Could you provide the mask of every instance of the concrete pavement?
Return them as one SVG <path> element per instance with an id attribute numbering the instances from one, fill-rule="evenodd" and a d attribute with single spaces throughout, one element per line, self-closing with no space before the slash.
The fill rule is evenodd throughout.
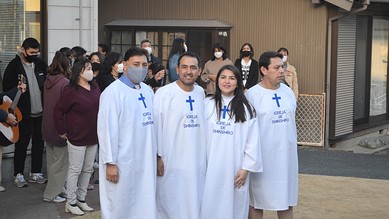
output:
<path id="1" fill-rule="evenodd" d="M 385 153 L 379 154 L 356 154 L 349 152 L 303 147 L 299 147 L 299 161 L 300 177 L 299 203 L 295 210 L 295 218 L 389 218 L 389 154 Z M 64 203 L 57 204 L 44 202 L 42 196 L 45 185 L 34 184 L 30 183 L 28 188 L 17 188 L 9 181 L 1 184 L 7 189 L 5 192 L 0 192 L 0 219 L 6 218 L 15 219 L 39 219 L 70 218 L 75 216 L 64 212 Z M 98 185 L 95 185 L 95 189 L 88 191 L 87 202 L 90 206 L 96 209 L 96 212 L 88 213 L 81 218 L 100 218 L 100 209 L 98 193 Z M 265 218 L 276 218 L 275 212 L 265 212 Z"/>

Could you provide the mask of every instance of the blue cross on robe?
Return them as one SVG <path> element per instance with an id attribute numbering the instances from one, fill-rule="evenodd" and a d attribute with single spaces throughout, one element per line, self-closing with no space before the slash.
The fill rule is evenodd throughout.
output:
<path id="1" fill-rule="evenodd" d="M 192 97 L 190 95 L 188 100 L 185 101 L 190 104 L 190 111 L 193 111 L 193 104 L 192 103 L 196 101 L 190 98 Z"/>
<path id="2" fill-rule="evenodd" d="M 225 119 L 226 117 L 226 115 L 229 110 L 227 107 L 227 106 L 224 105 L 224 107 L 220 109 L 223 113 L 222 118 Z"/>
<path id="3" fill-rule="evenodd" d="M 138 98 L 138 100 L 143 102 L 144 107 L 147 108 L 145 101 L 145 96 L 144 98 L 141 92 L 140 94 L 140 98 Z"/>
<path id="4" fill-rule="evenodd" d="M 276 101 L 278 107 L 280 107 L 279 99 L 281 99 L 281 97 L 278 97 L 276 93 L 275 92 L 274 97 L 271 98 Z"/>

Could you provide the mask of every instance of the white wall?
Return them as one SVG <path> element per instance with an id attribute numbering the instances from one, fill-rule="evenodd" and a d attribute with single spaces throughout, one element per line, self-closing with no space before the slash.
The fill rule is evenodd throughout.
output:
<path id="1" fill-rule="evenodd" d="M 50 64 L 56 51 L 63 47 L 67 47 L 71 48 L 75 46 L 80 46 L 87 50 L 88 54 L 97 50 L 98 38 L 98 4 L 97 0 L 48 0 L 48 64 Z"/>
<path id="2" fill-rule="evenodd" d="M 57 51 L 62 47 L 68 47 L 81 46 L 90 53 L 91 52 L 97 51 L 98 37 L 98 26 L 97 22 L 98 4 L 97 0 L 67 0 L 63 1 L 57 0 L 48 0 L 48 64 L 50 65 L 56 51 Z M 4 147 L 3 153 L 7 157 L 13 157 L 14 145 L 10 145 L 9 147 Z M 8 175 L 3 174 L 4 180 L 9 180 Z M 81 18 L 79 13 L 80 5 L 82 3 Z M 26 168 L 29 168 L 31 162 L 26 162 Z M 32 148 L 30 144 L 29 149 Z"/>

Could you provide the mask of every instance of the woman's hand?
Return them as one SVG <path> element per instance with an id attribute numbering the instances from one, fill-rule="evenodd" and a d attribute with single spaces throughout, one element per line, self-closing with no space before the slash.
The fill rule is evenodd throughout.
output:
<path id="1" fill-rule="evenodd" d="M 243 186 L 244 186 L 245 183 L 247 178 L 248 172 L 247 170 L 242 169 L 240 170 L 239 170 L 234 179 L 234 184 L 235 188 L 239 188 Z"/>

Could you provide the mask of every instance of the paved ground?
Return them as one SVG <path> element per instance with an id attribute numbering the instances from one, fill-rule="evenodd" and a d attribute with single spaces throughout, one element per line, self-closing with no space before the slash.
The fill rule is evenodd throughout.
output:
<path id="1" fill-rule="evenodd" d="M 299 199 L 299 203 L 295 210 L 295 218 L 389 218 L 389 153 L 367 154 L 356 154 L 349 152 L 300 147 L 299 152 L 300 182 Z M 10 182 L 6 182 L 2 184 L 8 191 L 0 193 L 0 218 L 21 219 L 72 218 L 72 215 L 64 212 L 64 204 L 47 203 L 42 201 L 42 195 L 45 185 L 30 184 L 28 188 L 17 188 Z M 100 209 L 98 197 L 98 188 L 96 184 L 95 190 L 88 191 L 87 200 L 88 204 L 96 209 L 96 211 L 79 218 L 100 218 Z M 265 212 L 265 218 L 276 218 L 275 212 Z"/>

